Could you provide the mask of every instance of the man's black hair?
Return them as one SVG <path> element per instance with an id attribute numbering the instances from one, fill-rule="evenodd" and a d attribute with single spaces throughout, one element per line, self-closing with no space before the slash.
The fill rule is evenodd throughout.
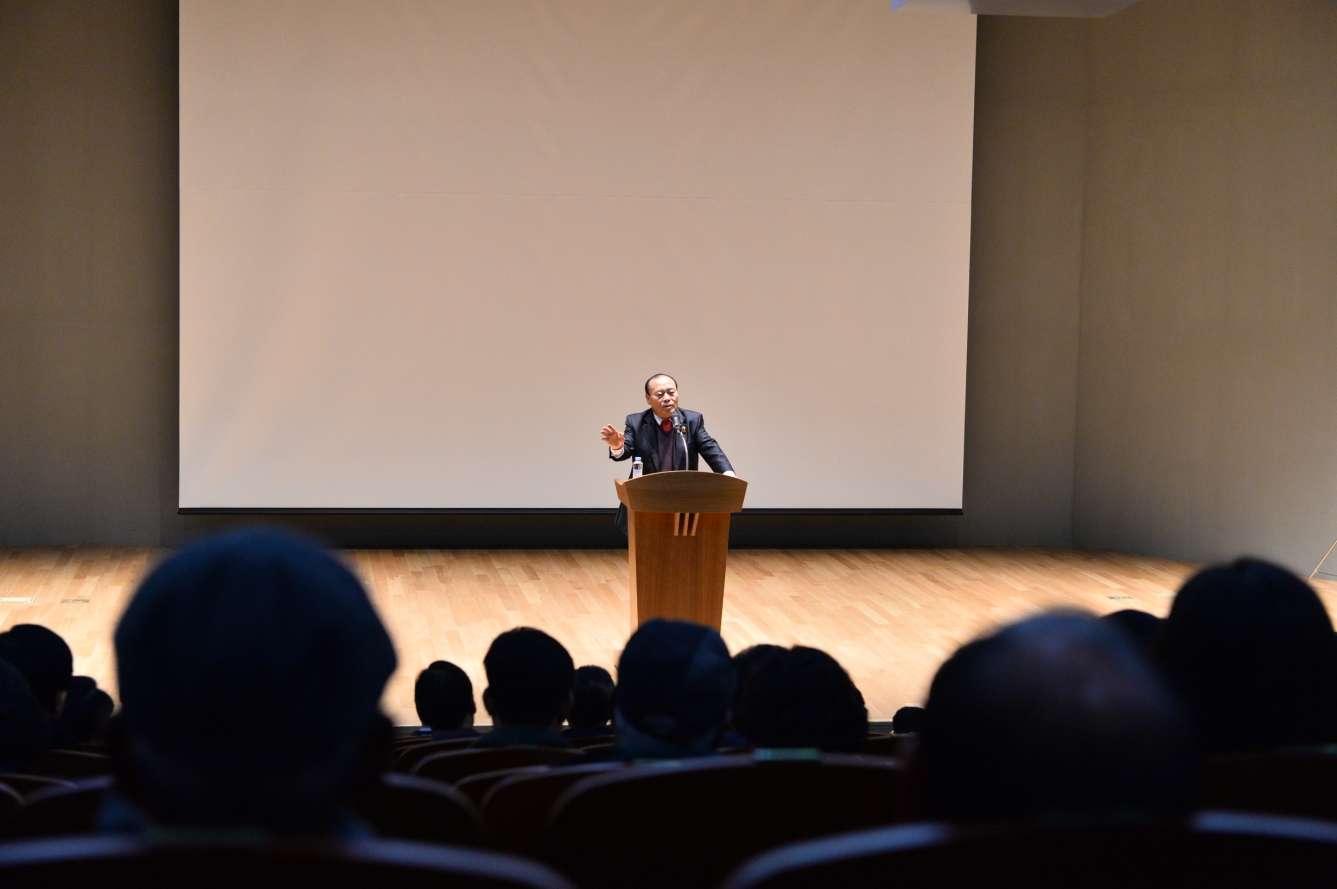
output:
<path id="1" fill-rule="evenodd" d="M 738 731 L 754 746 L 768 748 L 816 748 L 826 752 L 854 753 L 860 749 L 867 735 L 868 720 L 863 698 L 844 669 L 829 655 L 817 649 L 796 646 L 792 649 L 776 651 L 761 659 L 748 677 L 740 693 L 736 724 Z"/>
<path id="2" fill-rule="evenodd" d="M 0 772 L 26 772 L 51 745 L 53 734 L 52 725 L 22 674 L 8 662 L 0 660 Z"/>
<path id="3" fill-rule="evenodd" d="M 665 373 L 656 373 L 647 379 L 644 386 L 646 396 L 650 394 L 650 383 L 655 379 L 661 377 L 667 378 L 673 381 L 675 389 L 677 385 L 676 379 L 670 375 Z"/>
<path id="4" fill-rule="evenodd" d="M 615 683 L 610 673 L 602 667 L 589 665 L 576 669 L 572 688 L 573 702 L 567 721 L 572 729 L 592 729 L 605 727 L 612 718 Z"/>
<path id="5" fill-rule="evenodd" d="M 47 628 L 36 624 L 19 624 L 0 634 L 0 657 L 12 664 L 28 682 L 33 694 L 50 717 L 56 718 L 60 693 L 68 688 L 73 672 L 73 657 L 69 646 L 58 634 Z"/>
<path id="6" fill-rule="evenodd" d="M 422 724 L 436 731 L 446 731 L 461 728 L 468 717 L 476 712 L 473 687 L 468 675 L 458 666 L 448 661 L 434 661 L 418 675 L 414 689 L 415 708 Z"/>
<path id="7" fill-rule="evenodd" d="M 571 691 L 574 675 L 574 663 L 568 651 L 556 639 L 537 629 L 522 627 L 504 632 L 494 639 L 484 659 L 484 666 L 488 681 L 486 704 L 493 717 L 507 725 L 549 726 L 559 721 Z"/>
<path id="8" fill-rule="evenodd" d="M 1170 690 L 1122 632 L 1085 615 L 1053 614 L 1026 620 L 962 647 L 940 667 L 932 682 L 917 751 L 929 817 L 962 820 L 1183 814 L 1196 804 L 1200 765 L 1188 721 Z"/>
<path id="9" fill-rule="evenodd" d="M 899 708 L 893 716 L 892 731 L 897 734 L 908 734 L 919 733 L 923 729 L 925 711 L 923 707 L 908 705 Z"/>
<path id="10" fill-rule="evenodd" d="M 1282 746 L 1337 743 L 1337 649 L 1332 624 L 1323 603 L 1309 585 L 1285 569 L 1253 559 L 1241 559 L 1226 567 L 1205 568 L 1182 585 L 1153 644 L 1157 661 L 1179 693 L 1196 724 L 1201 741 L 1208 752 L 1262 750 Z"/>

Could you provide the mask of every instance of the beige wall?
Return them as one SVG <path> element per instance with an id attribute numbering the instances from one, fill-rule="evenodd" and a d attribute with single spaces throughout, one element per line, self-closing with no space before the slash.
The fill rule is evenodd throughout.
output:
<path id="1" fill-rule="evenodd" d="M 175 3 L 25 0 L 0 4 L 0 544 L 60 543 L 153 544 L 160 536 L 162 464 L 175 435 L 168 412 L 174 380 L 176 272 Z"/>
<path id="2" fill-rule="evenodd" d="M 1146 0 L 1089 28 L 1090 62 L 1081 303 L 1080 373 L 1073 539 L 1081 545 L 1197 559 L 1222 559 L 1248 551 L 1309 572 L 1337 532 L 1337 282 L 1337 4 L 1329 0 Z"/>
<path id="3" fill-rule="evenodd" d="M 1145 0 L 1106 21 L 982 18 L 979 31 L 964 517 L 888 521 L 882 543 L 1069 543 L 1205 559 L 1252 551 L 1307 569 L 1337 532 L 1337 422 L 1331 337 L 1337 291 L 1337 4 L 1329 0 Z M 176 3 L 14 1 L 0 6 L 0 543 L 170 543 L 215 521 L 176 516 Z M 385 533 L 429 543 L 437 532 L 398 520 Z M 828 523 L 856 538 L 865 522 Z M 329 524 L 353 535 L 363 518 Z"/>

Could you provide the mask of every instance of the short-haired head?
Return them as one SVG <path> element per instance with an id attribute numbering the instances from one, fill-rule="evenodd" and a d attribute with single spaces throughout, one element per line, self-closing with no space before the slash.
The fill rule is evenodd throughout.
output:
<path id="1" fill-rule="evenodd" d="M 74 676 L 71 680 L 66 699 L 59 721 L 79 742 L 84 743 L 101 739 L 114 711 L 114 702 L 108 694 L 97 687 L 96 681 L 92 677 Z"/>
<path id="2" fill-rule="evenodd" d="M 436 731 L 454 730 L 467 727 L 476 711 L 472 683 L 467 674 L 456 665 L 447 661 L 435 661 L 420 673 L 415 681 L 414 694 L 415 707 L 421 723 Z"/>
<path id="3" fill-rule="evenodd" d="M 34 695 L 28 683 L 18 669 L 6 661 L 0 660 L 0 771 L 21 773 L 27 771 L 50 746 L 53 734 L 52 724 Z"/>
<path id="4" fill-rule="evenodd" d="M 610 673 L 602 667 L 590 665 L 580 667 L 575 671 L 572 689 L 573 700 L 567 721 L 573 729 L 592 729 L 605 727 L 612 718 L 615 683 Z"/>
<path id="5" fill-rule="evenodd" d="M 912 705 L 907 705 L 898 709 L 893 716 L 892 729 L 893 733 L 902 734 L 913 734 L 922 731 L 925 711 L 923 707 Z"/>
<path id="6" fill-rule="evenodd" d="M 54 631 L 36 624 L 19 624 L 0 634 L 0 657 L 12 664 L 27 681 L 36 699 L 52 719 L 59 714 L 62 695 L 68 688 L 73 672 L 73 656 L 68 644 Z"/>
<path id="7" fill-rule="evenodd" d="M 783 649 L 762 659 L 750 673 L 740 693 L 736 724 L 740 733 L 755 746 L 767 748 L 816 748 L 826 752 L 854 753 L 859 751 L 867 735 L 868 719 L 862 696 L 844 669 L 829 655 L 817 649 L 797 646 L 788 650 Z"/>
<path id="8" fill-rule="evenodd" d="M 628 641 L 618 663 L 617 717 L 636 731 L 665 744 L 686 749 L 709 749 L 722 726 L 733 699 L 737 681 L 726 644 L 715 629 L 683 621 L 654 619 L 642 624 Z"/>
<path id="9" fill-rule="evenodd" d="M 1150 654 L 1155 635 L 1161 623 L 1161 619 L 1149 613 L 1134 609 L 1124 609 L 1100 616 L 1099 621 L 1116 627 L 1127 635 L 1144 654 Z"/>
<path id="10" fill-rule="evenodd" d="M 569 703 L 574 673 L 574 662 L 565 647 L 550 635 L 534 628 L 522 627 L 504 632 L 494 639 L 483 661 L 489 687 L 484 691 L 484 703 L 496 723 L 507 725 L 547 726 L 561 725 Z"/>
<path id="11" fill-rule="evenodd" d="M 677 387 L 676 379 L 670 375 L 665 373 L 656 373 L 647 379 L 644 385 L 644 389 L 647 396 L 651 394 L 652 386 L 656 380 L 662 379 L 666 379 L 672 382 L 673 386 Z"/>
<path id="12" fill-rule="evenodd" d="M 930 817 L 972 820 L 1011 818 L 1183 813 L 1195 803 L 1199 763 L 1188 724 L 1176 700 L 1147 661 L 1121 632 L 1086 615 L 1053 614 L 1022 621 L 962 647 L 942 665 L 932 682 L 917 753 Z"/>
<path id="13" fill-rule="evenodd" d="M 114 760 L 122 786 L 159 824 L 259 826 L 279 833 L 329 830 L 352 795 L 374 780 L 392 729 L 378 707 L 384 686 L 396 666 L 395 649 L 360 583 L 350 570 L 313 542 L 284 532 L 247 530 L 220 535 L 188 546 L 164 561 L 142 582 L 117 626 L 114 639 L 122 707 L 119 726 L 112 733 Z"/>
<path id="14" fill-rule="evenodd" d="M 1259 750 L 1288 745 L 1337 743 L 1337 647 L 1330 618 L 1321 600 L 1307 583 L 1283 568 L 1253 559 L 1241 559 L 1228 566 L 1211 567 L 1197 573 L 1182 585 L 1154 641 L 1155 658 L 1193 715 L 1201 741 L 1208 752 Z"/>

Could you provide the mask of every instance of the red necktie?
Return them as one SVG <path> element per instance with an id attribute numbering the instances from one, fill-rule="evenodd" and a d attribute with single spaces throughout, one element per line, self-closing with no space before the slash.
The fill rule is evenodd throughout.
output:
<path id="1" fill-rule="evenodd" d="M 666 419 L 661 421 L 661 427 L 665 432 L 669 432 L 671 429 L 672 424 L 671 424 L 670 420 Z"/>

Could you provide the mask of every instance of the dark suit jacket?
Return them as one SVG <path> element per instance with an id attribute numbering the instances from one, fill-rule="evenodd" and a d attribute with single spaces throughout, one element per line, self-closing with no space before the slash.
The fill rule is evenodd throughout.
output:
<path id="1" fill-rule="evenodd" d="M 675 434 L 675 458 L 673 467 L 660 467 L 658 455 L 658 433 L 656 429 L 660 422 L 652 410 L 648 409 L 640 413 L 629 415 L 626 420 L 624 449 L 621 456 L 609 458 L 616 460 L 629 460 L 640 456 L 645 474 L 684 467 L 683 440 Z M 717 473 L 733 470 L 730 462 L 716 441 L 706 430 L 702 415 L 698 412 L 678 408 L 685 426 L 683 434 L 686 440 L 685 469 L 697 470 L 701 458 Z M 619 507 L 615 522 L 625 533 L 627 528 L 625 505 Z"/>

